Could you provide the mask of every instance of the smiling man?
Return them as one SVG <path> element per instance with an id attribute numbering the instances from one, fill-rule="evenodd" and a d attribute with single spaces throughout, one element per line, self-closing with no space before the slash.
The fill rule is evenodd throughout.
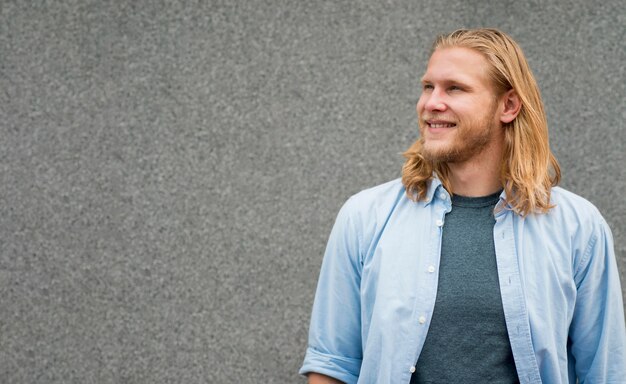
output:
<path id="1" fill-rule="evenodd" d="M 437 38 L 422 83 L 422 93 L 417 105 L 421 138 L 406 151 L 402 178 L 358 193 L 344 203 L 331 233 L 321 269 L 311 322 L 308 348 L 300 373 L 308 375 L 310 383 L 625 383 L 626 374 L 626 334 L 620 284 L 610 230 L 597 209 L 584 199 L 556 186 L 560 178 L 559 165 L 549 149 L 546 117 L 538 88 L 520 47 L 507 35 L 495 29 L 460 30 Z"/>

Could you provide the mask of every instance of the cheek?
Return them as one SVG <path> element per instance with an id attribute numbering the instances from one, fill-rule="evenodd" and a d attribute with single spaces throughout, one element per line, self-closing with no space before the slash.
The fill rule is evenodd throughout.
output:
<path id="1" fill-rule="evenodd" d="M 418 100 L 416 107 L 416 112 L 417 110 L 418 114 L 423 110 L 425 104 L 425 100 L 423 96 L 421 96 Z"/>

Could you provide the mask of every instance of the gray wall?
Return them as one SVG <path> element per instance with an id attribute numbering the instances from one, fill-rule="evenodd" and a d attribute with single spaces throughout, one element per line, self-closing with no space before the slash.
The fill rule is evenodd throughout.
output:
<path id="1" fill-rule="evenodd" d="M 430 43 L 436 34 L 460 27 L 496 26 L 510 33 L 523 46 L 541 86 L 548 112 L 552 144 L 565 172 L 562 185 L 596 203 L 612 227 L 623 281 L 626 271 L 625 83 L 624 13 L 619 1 L 382 1 L 358 2 L 322 1 L 4 1 L 0 5 L 0 381 L 7 383 L 216 383 L 302 383 L 296 373 L 304 353 L 310 310 L 325 241 L 340 205 L 352 193 L 399 176 L 403 160 L 399 154 L 418 136 L 414 109 Z"/>

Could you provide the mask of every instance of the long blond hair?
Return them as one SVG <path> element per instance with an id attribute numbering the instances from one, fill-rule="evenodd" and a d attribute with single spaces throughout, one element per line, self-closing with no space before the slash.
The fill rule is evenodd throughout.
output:
<path id="1" fill-rule="evenodd" d="M 550 203 L 550 195 L 551 187 L 558 184 L 561 175 L 559 164 L 549 148 L 547 122 L 543 104 L 537 84 L 521 49 L 511 37 L 496 29 L 475 29 L 471 30 L 458 30 L 446 35 L 438 36 L 431 51 L 442 48 L 461 47 L 472 49 L 482 54 L 489 64 L 489 75 L 499 96 L 511 89 L 515 90 L 521 102 L 521 109 L 517 117 L 511 122 L 504 125 L 504 148 L 501 171 L 502 186 L 506 194 L 507 202 L 515 212 L 521 215 L 537 212 L 544 213 L 553 207 Z M 417 201 L 425 198 L 429 182 L 435 173 L 447 190 L 453 194 L 450 183 L 450 171 L 447 163 L 427 161 L 422 154 L 423 139 L 418 139 L 403 155 L 407 159 L 402 169 L 402 181 L 410 198 Z"/>

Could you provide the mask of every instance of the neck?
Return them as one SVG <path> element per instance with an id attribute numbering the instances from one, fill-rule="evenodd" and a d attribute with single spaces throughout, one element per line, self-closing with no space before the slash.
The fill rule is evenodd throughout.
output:
<path id="1" fill-rule="evenodd" d="M 471 159 L 464 162 L 456 163 L 449 163 L 451 186 L 454 194 L 471 197 L 477 197 L 490 195 L 502 189 L 501 174 L 501 166 L 502 152 L 500 148 L 489 148 L 479 156 L 475 156 Z"/>

